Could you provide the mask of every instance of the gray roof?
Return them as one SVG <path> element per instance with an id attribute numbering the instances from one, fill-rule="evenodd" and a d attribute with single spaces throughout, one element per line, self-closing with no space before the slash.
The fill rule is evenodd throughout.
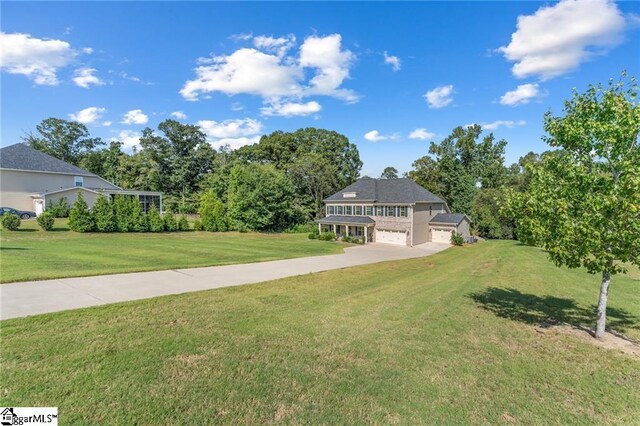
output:
<path id="1" fill-rule="evenodd" d="M 440 213 L 431 219 L 430 223 L 454 224 L 458 225 L 463 219 L 468 218 L 466 215 L 459 213 Z"/>
<path id="2" fill-rule="evenodd" d="M 366 225 L 373 224 L 376 222 L 369 217 L 363 216 L 345 216 L 331 215 L 318 220 L 319 223 L 324 224 L 355 224 Z"/>
<path id="3" fill-rule="evenodd" d="M 88 176 L 95 176 L 94 174 L 68 163 L 30 147 L 24 143 L 20 143 L 0 148 L 0 168 L 22 170 L 47 172 L 73 174 Z"/>
<path id="4" fill-rule="evenodd" d="M 445 201 L 427 190 L 409 178 L 385 179 L 362 178 L 347 187 L 325 199 L 325 201 L 341 201 L 346 202 L 369 201 L 379 203 L 392 203 L 411 204 L 419 202 L 445 202 Z M 348 198 L 342 197 L 345 192 L 355 193 L 355 197 Z"/>

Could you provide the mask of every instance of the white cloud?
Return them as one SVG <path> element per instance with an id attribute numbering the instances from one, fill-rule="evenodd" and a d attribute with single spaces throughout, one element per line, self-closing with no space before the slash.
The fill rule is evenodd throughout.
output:
<path id="1" fill-rule="evenodd" d="M 94 49 L 90 47 L 84 47 L 86 48 L 82 48 L 82 52 L 86 54 L 92 54 L 94 51 Z"/>
<path id="2" fill-rule="evenodd" d="M 386 50 L 384 53 L 384 60 L 385 64 L 387 64 L 391 66 L 394 71 L 399 71 L 401 68 L 401 61 L 397 56 L 389 55 L 388 54 Z"/>
<path id="3" fill-rule="evenodd" d="M 74 75 L 73 80 L 76 85 L 83 88 L 89 88 L 90 85 L 104 85 L 105 83 L 98 77 L 94 74 L 98 70 L 91 68 L 79 68 L 74 71 Z"/>
<path id="4" fill-rule="evenodd" d="M 254 37 L 253 42 L 256 48 L 276 53 L 280 57 L 284 56 L 288 50 L 295 46 L 296 39 L 295 35 L 291 34 L 285 37 L 279 37 L 275 38 L 271 36 L 265 36 L 263 35 Z"/>
<path id="5" fill-rule="evenodd" d="M 237 102 L 234 102 L 231 107 L 232 110 L 238 112 L 236 111 L 240 111 L 244 109 L 244 107 L 241 103 Z"/>
<path id="6" fill-rule="evenodd" d="M 536 98 L 540 96 L 540 91 L 537 83 L 532 84 L 525 84 L 517 86 L 515 90 L 506 92 L 500 99 L 500 104 L 505 105 L 514 106 L 528 103 L 531 100 Z"/>
<path id="7" fill-rule="evenodd" d="M 252 33 L 240 33 L 238 34 L 234 34 L 228 37 L 230 39 L 237 42 L 238 41 L 245 41 L 249 40 L 253 37 Z"/>
<path id="8" fill-rule="evenodd" d="M 305 103 L 294 103 L 296 102 L 282 104 L 278 103 L 274 103 L 268 106 L 261 108 L 261 114 L 267 116 L 281 116 L 285 117 L 298 116 L 305 116 L 319 112 L 322 108 L 318 102 L 314 101 L 312 101 Z"/>
<path id="9" fill-rule="evenodd" d="M 382 141 L 387 140 L 395 140 L 399 138 L 399 135 L 395 133 L 393 134 L 388 135 L 384 135 L 380 134 L 378 130 L 373 130 L 366 133 L 365 132 L 364 138 L 369 141 L 374 142 Z"/>
<path id="10" fill-rule="evenodd" d="M 247 118 L 243 119 L 227 120 L 219 122 L 212 120 L 201 120 L 196 123 L 206 135 L 209 142 L 214 148 L 219 148 L 228 144 L 233 150 L 242 146 L 254 144 L 258 142 L 260 138 L 263 124 L 256 120 Z"/>
<path id="11" fill-rule="evenodd" d="M 125 72 L 122 72 L 119 74 L 121 78 L 138 83 L 145 85 L 154 85 L 154 83 L 150 81 L 144 81 L 140 78 L 136 76 L 130 75 Z"/>
<path id="12" fill-rule="evenodd" d="M 229 95 L 250 94 L 262 97 L 265 103 L 298 101 L 306 96 L 323 95 L 342 99 L 348 102 L 355 102 L 359 98 L 353 91 L 340 87 L 348 76 L 355 57 L 350 51 L 341 49 L 341 35 L 335 34 L 325 37 L 313 36 L 306 38 L 300 48 L 298 57 L 282 54 L 279 49 L 293 45 L 294 37 L 278 38 L 262 36 L 254 40 L 255 45 L 261 48 L 241 48 L 230 54 L 199 59 L 200 66 L 195 69 L 196 78 L 186 82 L 180 92 L 185 99 L 194 101 L 210 93 L 220 92 Z M 308 70 L 314 72 L 313 77 L 307 80 L 304 73 Z"/>
<path id="13" fill-rule="evenodd" d="M 139 145 L 139 140 L 141 135 L 138 132 L 130 130 L 123 130 L 117 135 L 119 136 L 111 140 L 122 142 L 125 146 L 130 148 Z"/>
<path id="14" fill-rule="evenodd" d="M 71 47 L 70 43 L 60 40 L 53 40 L 33 38 L 30 34 L 18 33 L 0 33 L 0 68 L 7 73 L 25 75 L 39 85 L 58 85 L 57 73 L 59 69 L 68 65 L 77 54 Z"/>
<path id="15" fill-rule="evenodd" d="M 483 130 L 495 130 L 501 127 L 512 128 L 518 126 L 522 126 L 527 124 L 525 120 L 514 121 L 510 120 L 498 120 L 490 123 L 484 123 L 480 124 Z"/>
<path id="16" fill-rule="evenodd" d="M 518 17 L 517 30 L 513 33 L 509 45 L 498 48 L 509 61 L 515 62 L 512 69 L 514 76 L 521 78 L 529 76 L 537 76 L 545 80 L 564 74 L 576 68 L 595 54 L 603 54 L 622 41 L 622 33 L 627 25 L 624 16 L 612 0 L 564 0 L 550 6 L 541 7 L 532 15 Z"/>
<path id="17" fill-rule="evenodd" d="M 108 127 L 112 125 L 112 121 L 104 121 L 102 124 L 103 126 Z"/>
<path id="18" fill-rule="evenodd" d="M 417 139 L 421 140 L 432 139 L 436 137 L 436 134 L 432 132 L 427 131 L 427 129 L 423 128 L 416 128 L 416 129 L 412 131 L 409 135 L 410 140 L 411 139 Z"/>
<path id="19" fill-rule="evenodd" d="M 170 116 L 180 120 L 185 120 L 187 119 L 187 115 L 182 111 L 175 111 L 171 113 Z"/>
<path id="20" fill-rule="evenodd" d="M 122 124 L 136 124 L 143 125 L 148 122 L 148 116 L 140 109 L 136 109 L 127 112 L 123 117 Z"/>
<path id="21" fill-rule="evenodd" d="M 453 85 L 446 85 L 444 86 L 439 86 L 434 89 L 429 91 L 424 95 L 426 100 L 429 105 L 429 108 L 441 108 L 446 106 L 452 103 L 453 99 L 452 92 L 453 94 Z"/>
<path id="22" fill-rule="evenodd" d="M 106 112 L 106 108 L 95 107 L 89 107 L 74 113 L 68 115 L 73 120 L 79 122 L 83 124 L 92 124 L 102 118 L 103 114 Z"/>

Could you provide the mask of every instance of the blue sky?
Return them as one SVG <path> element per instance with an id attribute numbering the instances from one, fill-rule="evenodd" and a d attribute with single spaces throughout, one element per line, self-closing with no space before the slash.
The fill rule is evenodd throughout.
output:
<path id="1" fill-rule="evenodd" d="M 573 87 L 583 90 L 590 83 L 617 78 L 623 68 L 638 76 L 640 61 L 640 4 L 599 0 L 565 0 L 559 3 L 519 2 L 328 3 L 92 2 L 54 3 L 2 2 L 1 145 L 11 145 L 49 116 L 82 120 L 96 137 L 124 140 L 130 149 L 140 131 L 171 117 L 202 126 L 214 146 L 252 144 L 264 133 L 310 126 L 335 130 L 346 135 L 359 148 L 364 164 L 362 173 L 376 177 L 386 165 L 408 172 L 414 160 L 427 153 L 430 140 L 441 140 L 454 126 L 479 123 L 507 142 L 507 163 L 513 162 L 530 150 L 544 151 L 542 116 L 549 108 L 558 113 Z"/>

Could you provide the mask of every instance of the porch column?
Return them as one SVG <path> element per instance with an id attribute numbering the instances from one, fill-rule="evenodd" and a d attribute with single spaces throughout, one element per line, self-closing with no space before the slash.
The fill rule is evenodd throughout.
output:
<path id="1" fill-rule="evenodd" d="M 347 236 L 349 236 L 349 225 L 344 226 L 346 227 L 345 234 Z"/>
<path id="2" fill-rule="evenodd" d="M 364 234 L 364 243 L 367 244 L 368 242 L 368 226 L 363 226 Z"/>
<path id="3" fill-rule="evenodd" d="M 320 223 L 318 223 L 318 233 L 321 234 L 322 232 L 322 224 Z"/>
<path id="4" fill-rule="evenodd" d="M 333 233 L 336 234 L 336 225 L 335 224 L 331 225 L 333 226 Z"/>

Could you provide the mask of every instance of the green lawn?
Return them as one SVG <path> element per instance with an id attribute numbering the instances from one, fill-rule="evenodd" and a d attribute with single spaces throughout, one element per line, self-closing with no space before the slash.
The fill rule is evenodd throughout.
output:
<path id="1" fill-rule="evenodd" d="M 98 233 L 80 234 L 68 230 L 65 219 L 56 219 L 56 228 L 51 232 L 41 231 L 34 220 L 23 221 L 20 231 L 0 231 L 0 283 L 68 277 L 220 265 L 252 262 L 318 255 L 341 253 L 345 245 L 308 239 L 306 234 L 217 233 L 195 232 L 152 234 L 120 233 L 102 234 Z"/>
<path id="2" fill-rule="evenodd" d="M 260 424 L 280 421 L 297 424 L 429 423 L 450 424 L 637 424 L 640 417 L 640 360 L 592 345 L 573 335 L 535 332 L 534 325 L 541 321 L 557 320 L 592 325 L 599 278 L 579 271 L 554 268 L 539 250 L 508 242 L 484 242 L 471 247 L 454 248 L 427 258 L 392 262 L 285 279 L 267 283 L 186 294 L 2 322 L 0 404 L 7 406 L 58 406 L 62 424 L 212 424 Z M 636 268 L 630 277 L 615 277 L 610 294 L 610 326 L 640 340 L 640 274 Z"/>

